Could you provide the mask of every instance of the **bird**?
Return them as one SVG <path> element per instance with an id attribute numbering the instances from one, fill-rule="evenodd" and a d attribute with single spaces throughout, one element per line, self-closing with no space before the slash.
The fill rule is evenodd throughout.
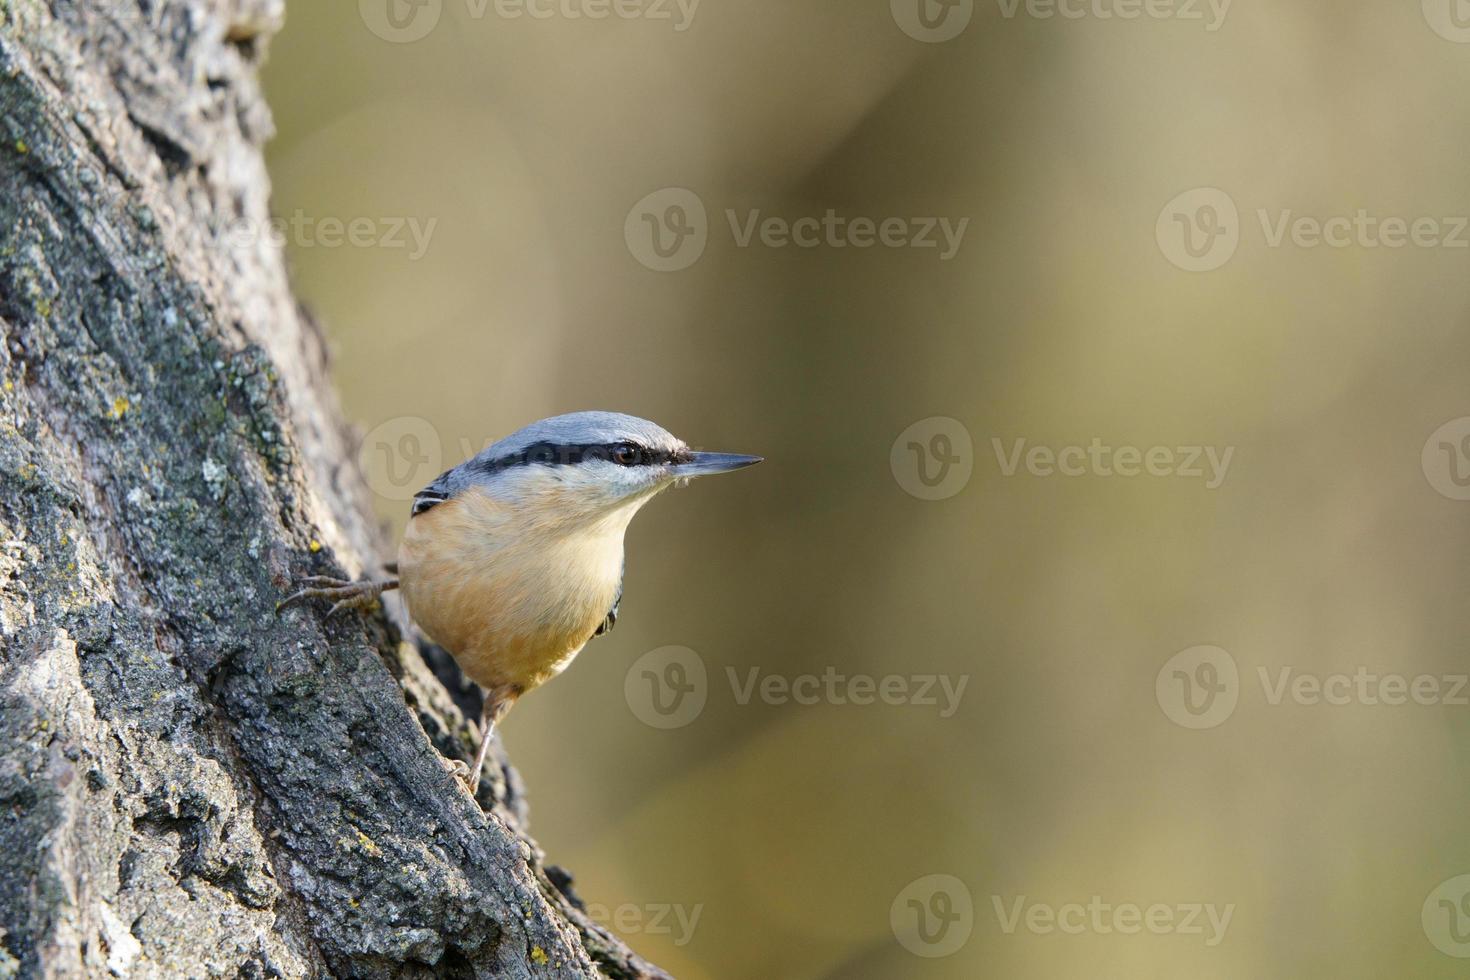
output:
<path id="1" fill-rule="evenodd" d="M 653 422 L 617 412 L 587 411 L 546 418 L 526 426 L 437 477 L 414 496 L 396 562 L 385 566 L 395 578 L 359 581 L 312 575 L 299 581 L 300 589 L 280 603 L 277 611 L 315 598 L 334 602 L 327 617 L 347 609 L 369 609 L 386 590 L 399 589 L 410 618 L 451 656 L 484 693 L 478 749 L 473 767 L 450 763 L 473 798 L 496 727 L 519 698 L 563 672 L 591 639 L 611 631 L 618 619 L 625 563 L 624 534 L 634 515 L 660 492 L 695 478 L 738 470 L 763 461 L 759 456 L 697 451 Z"/>

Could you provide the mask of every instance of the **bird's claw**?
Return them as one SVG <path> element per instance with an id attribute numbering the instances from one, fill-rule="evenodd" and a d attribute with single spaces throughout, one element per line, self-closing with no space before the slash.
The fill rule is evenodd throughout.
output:
<path id="1" fill-rule="evenodd" d="M 466 762 L 456 759 L 450 759 L 446 762 L 451 774 L 464 788 L 473 799 L 476 794 L 478 786 L 470 767 Z"/>
<path id="2" fill-rule="evenodd" d="M 334 604 L 326 615 L 328 619 L 343 610 L 371 608 L 385 587 L 382 583 L 367 581 L 358 582 L 327 576 L 309 576 L 301 579 L 297 584 L 305 587 L 278 603 L 276 607 L 277 614 L 289 607 L 317 598 L 331 600 Z"/>

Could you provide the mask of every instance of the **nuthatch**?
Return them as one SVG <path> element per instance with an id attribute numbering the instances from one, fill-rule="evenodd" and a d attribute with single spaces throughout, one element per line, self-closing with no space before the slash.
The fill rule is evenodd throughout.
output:
<path id="1" fill-rule="evenodd" d="M 690 478 L 735 470 L 761 461 L 760 457 L 695 451 L 653 422 L 611 412 L 582 412 L 550 418 L 531 424 L 440 476 L 416 495 L 396 565 L 396 580 L 353 582 L 317 576 L 303 580 L 306 587 L 282 602 L 282 607 L 314 597 L 335 600 L 332 610 L 369 607 L 384 590 L 400 588 L 411 618 L 454 657 L 467 676 L 485 689 L 478 754 L 466 781 L 473 796 L 495 727 L 518 698 L 562 672 L 590 639 L 611 629 L 617 620 L 623 580 L 625 531 L 634 514 L 660 491 Z"/>

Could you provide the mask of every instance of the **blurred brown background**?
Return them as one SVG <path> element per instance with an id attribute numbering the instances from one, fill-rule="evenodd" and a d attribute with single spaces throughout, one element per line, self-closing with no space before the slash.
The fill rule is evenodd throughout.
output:
<path id="1" fill-rule="evenodd" d="M 611 7 L 592 0 L 543 0 L 540 19 L 510 0 L 294 4 L 266 74 L 279 129 L 270 160 L 299 294 L 328 324 L 346 408 L 368 434 L 363 457 L 395 537 L 417 484 L 526 422 L 562 411 L 604 407 L 650 417 L 701 447 L 766 455 L 764 467 L 671 493 L 634 521 L 620 625 L 512 714 L 502 735 L 530 788 L 536 836 L 634 946 L 682 978 L 1456 977 L 1470 948 L 1469 890 L 1470 710 L 1451 690 L 1466 669 L 1470 441 L 1470 397 L 1470 233 L 1455 227 L 1470 208 L 1470 40 L 1454 1 L 1375 3 L 1063 0 L 1073 18 L 1006 1 L 758 0 Z M 968 678 L 956 711 L 920 704 L 740 701 L 728 677 L 820 675 L 830 665 L 843 675 Z M 1018 439 L 1030 446 L 1234 447 L 1221 485 L 1185 475 L 1047 475 L 1043 464 L 1004 472 Z M 915 219 L 969 220 L 956 255 L 939 248 L 738 243 L 754 211 L 763 218 Z M 693 649 L 708 670 L 704 711 L 671 731 L 645 725 L 624 691 L 638 658 L 671 644 Z M 1099 902 L 1176 908 L 1165 934 L 1006 925 L 1019 897 L 1027 907 Z M 1282 669 L 1321 680 L 1357 673 L 1440 678 L 1438 695 L 1394 706 L 1354 688 L 1341 705 L 1276 691 Z M 707 247 L 686 269 L 653 271 L 652 228 L 698 218 L 663 188 L 688 188 L 707 211 Z M 1374 219 L 1315 246 L 1309 225 L 1272 243 L 1281 222 L 1357 215 Z M 1183 929 L 1184 905 L 1233 906 L 1223 937 Z M 1176 674 L 1169 658 L 1204 643 L 1228 650 L 1239 680 L 1188 659 Z M 1170 692 L 1212 706 L 1205 683 L 1235 709 L 1182 715 Z M 331 248 L 333 221 L 359 221 L 357 239 Z M 1391 230 L 1430 217 L 1413 242 Z"/>

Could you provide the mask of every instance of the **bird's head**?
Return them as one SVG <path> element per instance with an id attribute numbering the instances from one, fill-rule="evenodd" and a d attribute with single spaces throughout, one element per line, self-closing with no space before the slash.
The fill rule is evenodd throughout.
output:
<path id="1" fill-rule="evenodd" d="M 697 477 L 732 471 L 761 461 L 761 457 L 690 450 L 687 444 L 651 421 L 624 414 L 595 411 L 562 415 L 535 422 L 497 442 L 457 469 L 462 479 L 472 480 L 497 498 L 541 513 L 551 523 L 610 520 L 626 522 L 642 504 L 664 489 Z"/>

